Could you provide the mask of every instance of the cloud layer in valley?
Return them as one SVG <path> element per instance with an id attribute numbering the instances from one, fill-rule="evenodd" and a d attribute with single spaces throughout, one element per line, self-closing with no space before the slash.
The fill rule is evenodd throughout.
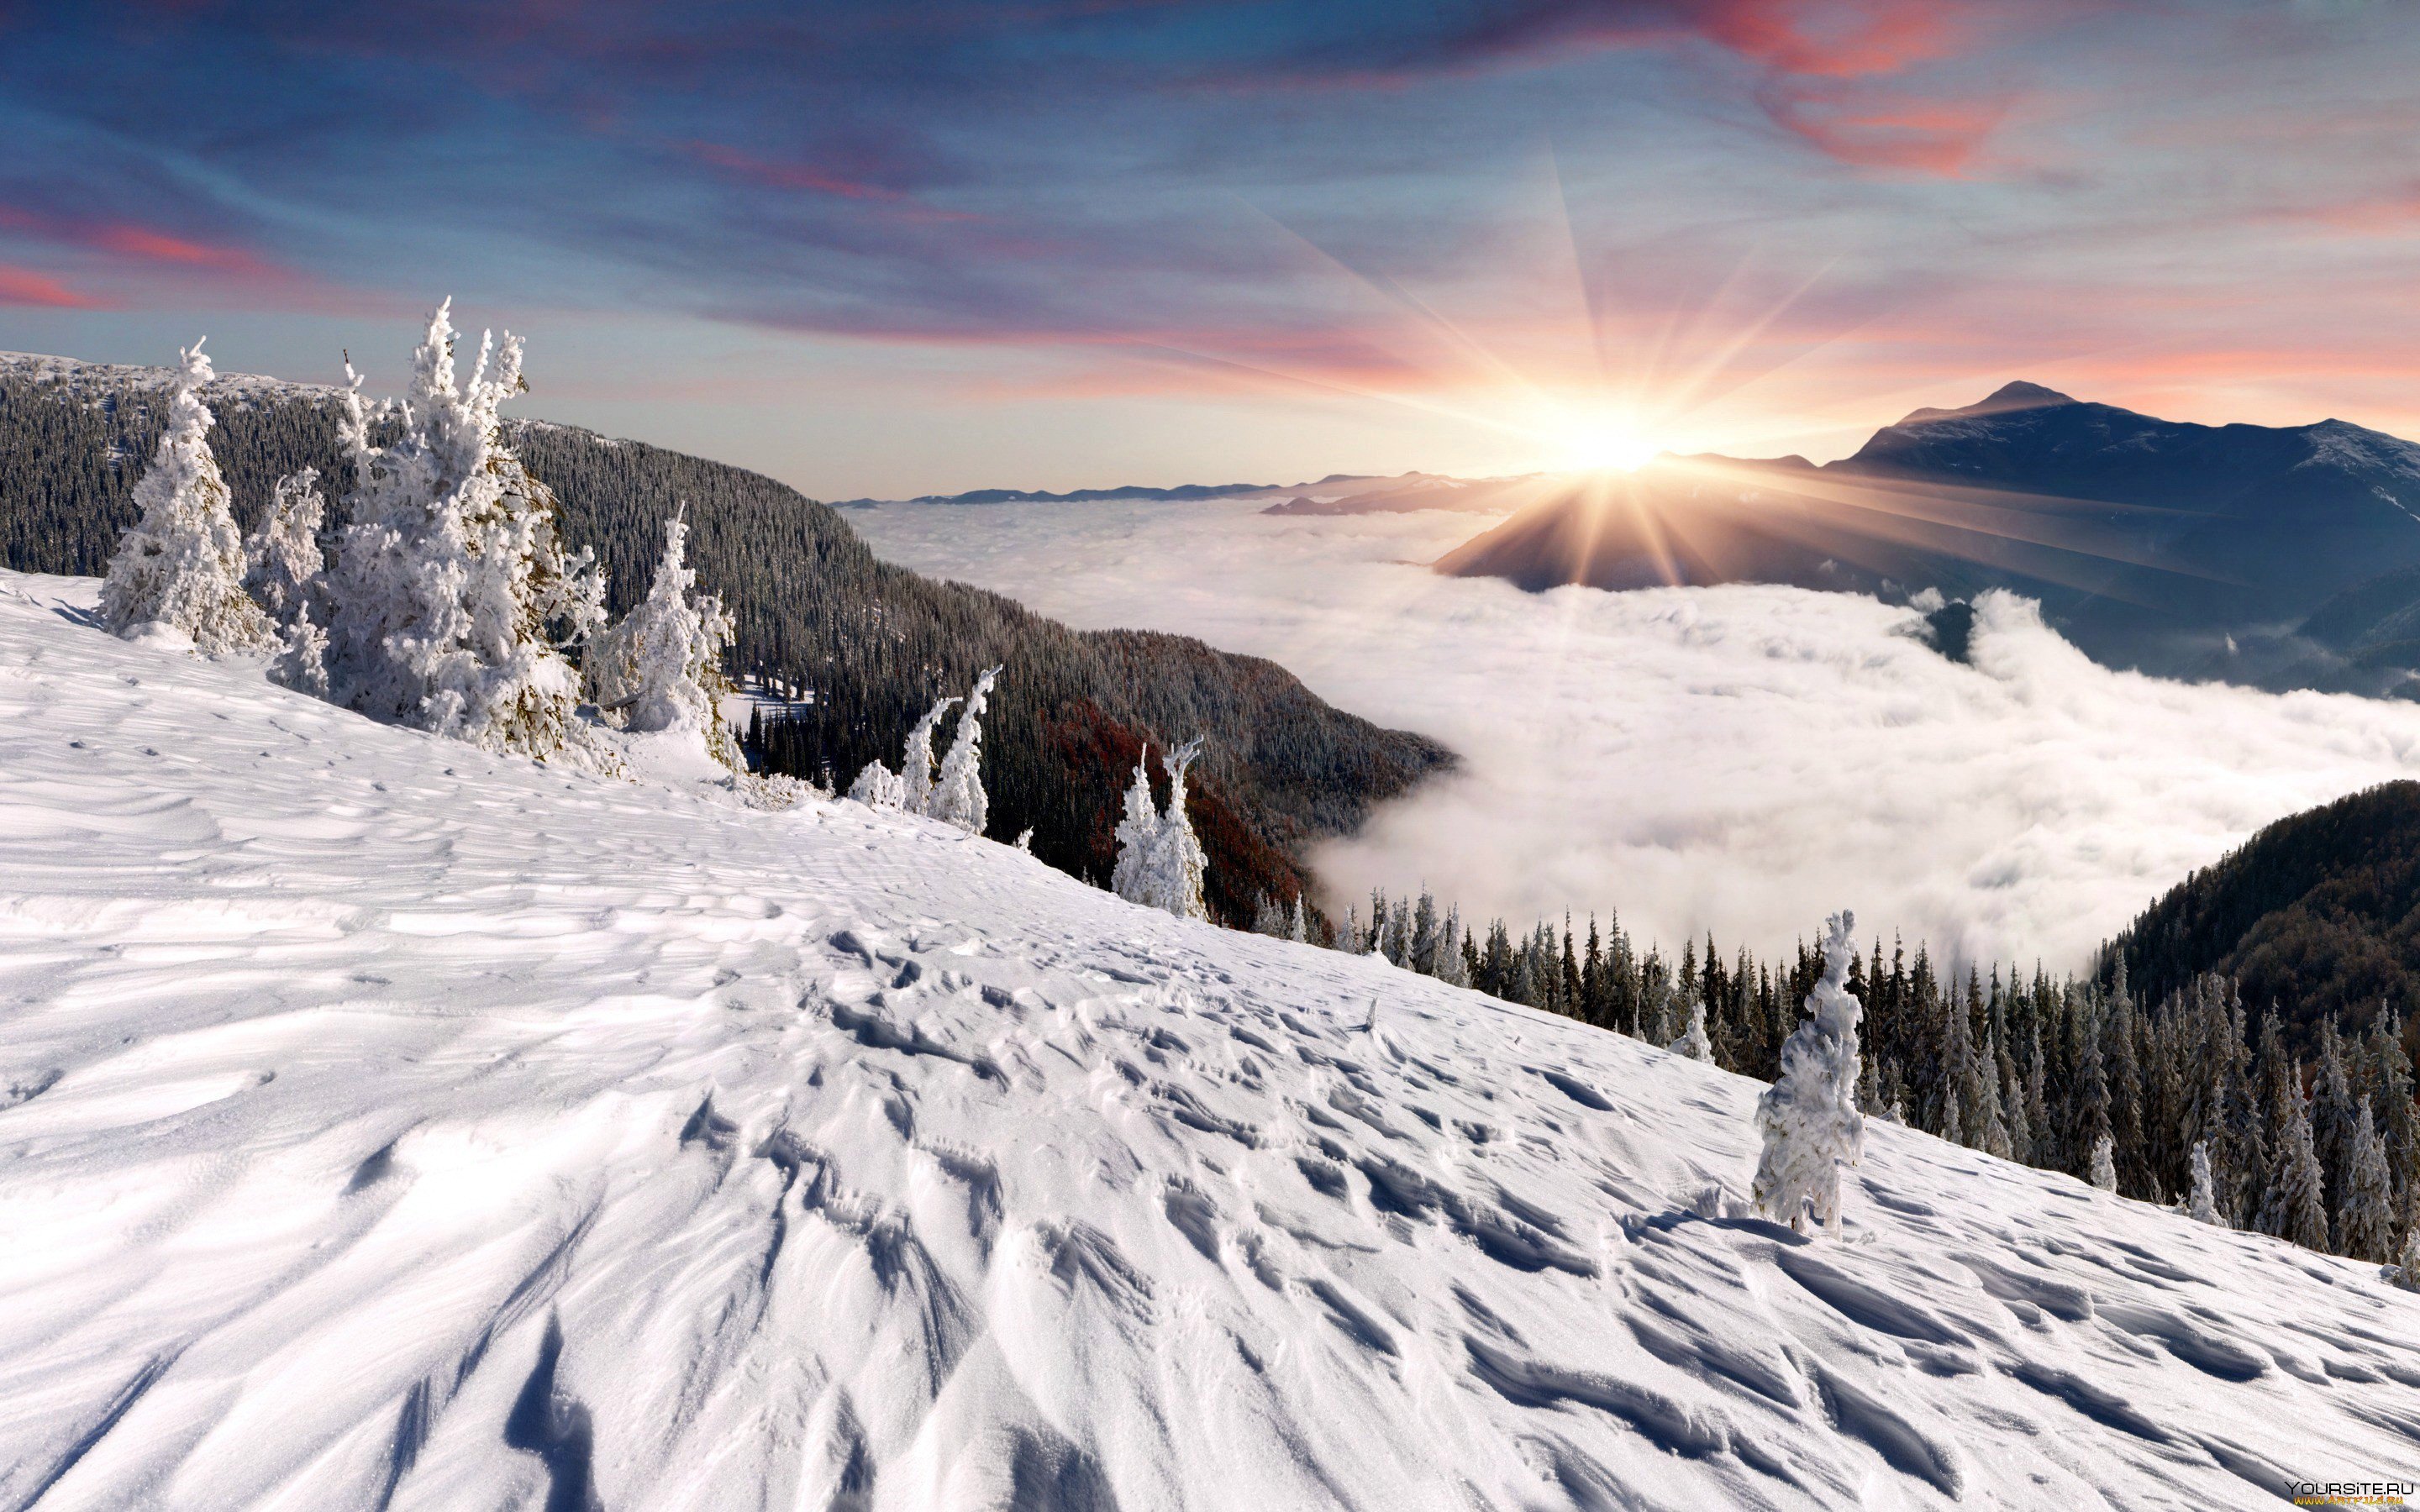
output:
<path id="1" fill-rule="evenodd" d="M 1439 579 L 1420 566 L 1479 528 L 1468 516 L 1266 517 L 1253 505 L 1217 505 L 887 506 L 850 517 L 886 558 L 999 590 L 1074 625 L 1162 628 L 1279 660 L 1343 708 L 1446 740 L 1468 758 L 1466 770 L 1385 811 L 1361 838 L 1326 847 L 1316 861 L 1337 898 L 1428 883 L 1472 913 L 1512 919 L 1618 908 L 1634 932 L 1669 941 L 1713 930 L 1723 944 L 1786 945 L 1837 906 L 1960 959 L 2071 965 L 2153 896 L 2274 819 L 2382 779 L 2420 775 L 2420 706 L 2169 683 L 2095 666 L 2041 623 L 2027 601 L 1997 596 L 1981 605 L 1969 666 L 1947 660 L 1911 632 L 1915 615 L 1868 598 L 1762 586 L 1612 594 L 1577 587 L 1532 596 L 1497 581 Z"/>

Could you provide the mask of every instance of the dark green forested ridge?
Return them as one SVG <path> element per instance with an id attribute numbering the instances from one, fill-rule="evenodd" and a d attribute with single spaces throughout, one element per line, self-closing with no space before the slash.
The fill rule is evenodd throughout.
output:
<path id="1" fill-rule="evenodd" d="M 2333 1015 L 2350 1028 L 2366 1027 L 2384 1004 L 2406 1021 L 2420 1018 L 2420 782 L 2402 780 L 2381 785 L 2275 822 L 2218 862 L 2193 874 L 2157 900 L 2109 945 L 2148 995 L 2164 994 L 2206 972 L 2234 977 L 2248 1003 L 2279 1008 L 2289 1043 L 2302 1050 L 2314 1045 L 2321 1021 Z"/>
<path id="2" fill-rule="evenodd" d="M 898 764 L 906 731 L 939 693 L 962 693 L 984 667 L 1007 666 L 985 725 L 984 780 L 992 796 L 991 834 L 1008 840 L 1032 827 L 1037 856 L 1092 881 L 1108 875 L 1118 803 L 1141 748 L 1208 736 L 1187 805 L 1209 856 L 1210 903 L 1218 917 L 1240 922 L 1261 894 L 1292 898 L 1303 889 L 1302 841 L 1354 829 L 1371 808 L 1453 761 L 1435 741 L 1378 727 L 1325 704 L 1276 663 L 1219 652 L 1190 639 L 1140 632 L 1077 632 L 979 588 L 930 579 L 877 561 L 838 513 L 772 480 L 736 467 L 541 422 L 511 422 L 509 439 L 533 475 L 554 491 L 568 544 L 593 548 L 609 572 L 616 614 L 642 596 L 662 543 L 662 519 L 685 500 L 690 519 L 690 558 L 704 589 L 721 596 L 737 623 L 733 668 L 813 688 L 816 697 L 757 734 L 756 752 L 777 769 L 845 785 L 869 759 Z M 21 571 L 100 575 L 132 519 L 131 492 L 159 436 L 165 393 L 155 370 L 0 361 L 0 564 Z M 248 529 L 280 476 L 314 466 L 340 495 L 348 471 L 334 445 L 332 391 L 234 378 L 202 391 L 217 416 L 211 445 Z"/>

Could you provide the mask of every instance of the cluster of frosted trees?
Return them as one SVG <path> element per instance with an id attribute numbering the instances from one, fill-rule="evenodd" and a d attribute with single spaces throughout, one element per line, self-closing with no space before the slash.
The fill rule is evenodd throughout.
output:
<path id="1" fill-rule="evenodd" d="M 932 746 L 936 728 L 958 698 L 942 697 L 920 718 L 908 736 L 902 770 L 895 773 L 878 762 L 866 764 L 853 783 L 847 795 L 876 810 L 919 814 L 937 819 L 974 835 L 983 835 L 989 819 L 989 798 L 980 778 L 982 719 L 1001 667 L 995 666 L 981 674 L 965 699 L 950 748 L 940 760 L 937 775 Z"/>
<path id="2" fill-rule="evenodd" d="M 1203 743 L 1197 738 L 1171 753 L 1163 753 L 1162 763 L 1171 795 L 1165 811 L 1156 807 L 1147 769 L 1148 750 L 1140 757 L 1115 833 L 1117 851 L 1110 889 L 1128 902 L 1165 911 L 1181 918 L 1208 919 L 1203 891 L 1206 858 L 1187 811 L 1187 776 Z"/>
<path id="3" fill-rule="evenodd" d="M 696 730 L 726 765 L 739 759 L 716 708 L 732 625 L 715 598 L 698 595 L 684 560 L 686 521 L 674 518 L 650 594 L 621 625 L 606 626 L 605 584 L 589 552 L 569 553 L 558 534 L 554 500 L 500 440 L 499 405 L 524 388 L 520 340 L 484 335 L 468 379 L 458 379 L 449 301 L 431 316 L 404 401 L 366 405 L 350 364 L 335 425 L 354 478 L 333 531 L 316 473 L 281 479 L 252 538 L 239 538 L 226 488 L 206 440 L 213 419 L 196 391 L 214 377 L 199 345 L 183 354 L 165 433 L 134 497 L 140 517 L 111 562 L 100 606 L 103 624 L 119 634 L 168 633 L 206 653 L 269 652 L 280 682 L 371 717 L 539 760 L 578 748 L 611 764 L 588 739 L 580 706 L 593 702 L 606 723 L 635 731 Z"/>

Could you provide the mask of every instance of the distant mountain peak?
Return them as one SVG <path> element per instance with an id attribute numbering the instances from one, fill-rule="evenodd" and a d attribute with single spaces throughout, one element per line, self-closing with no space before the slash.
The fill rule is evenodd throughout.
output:
<path id="1" fill-rule="evenodd" d="M 1970 411 L 2074 405 L 2080 402 L 2066 393 L 2024 380 L 2010 381 L 1976 405 L 1969 408 Z"/>

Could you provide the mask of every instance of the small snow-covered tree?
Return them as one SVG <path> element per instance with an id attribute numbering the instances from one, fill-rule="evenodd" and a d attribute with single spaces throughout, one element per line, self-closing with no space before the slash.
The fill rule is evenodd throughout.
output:
<path id="1" fill-rule="evenodd" d="M 2407 1229 L 2397 1264 L 2387 1268 L 2387 1280 L 2406 1290 L 2420 1291 L 2420 1223 L 2413 1223 Z"/>
<path id="2" fill-rule="evenodd" d="M 2323 1180 L 2309 1123 L 2300 1094 L 2290 1096 L 2288 1117 L 2278 1142 L 2278 1149 L 2262 1211 L 2261 1229 L 2314 1250 L 2328 1249 L 2329 1228 L 2323 1197 Z"/>
<path id="3" fill-rule="evenodd" d="M 1201 736 L 1162 759 L 1170 779 L 1170 801 L 1160 819 L 1148 854 L 1144 902 L 1182 918 L 1207 919 L 1208 912 L 1203 893 L 1207 858 L 1190 825 L 1186 806 L 1187 772 L 1202 748 Z"/>
<path id="4" fill-rule="evenodd" d="M 1457 907 L 1450 907 L 1439 931 L 1435 975 L 1439 981 L 1450 986 L 1468 986 L 1470 981 L 1464 954 L 1463 933 Z"/>
<path id="5" fill-rule="evenodd" d="M 1286 938 L 1296 943 L 1308 943 L 1309 935 L 1305 907 L 1301 895 L 1298 891 L 1293 902 L 1290 918 L 1287 926 Z"/>
<path id="6" fill-rule="evenodd" d="M 1161 821 L 1153 798 L 1145 764 L 1148 756 L 1147 748 L 1139 758 L 1133 779 L 1125 795 L 1124 813 L 1113 833 L 1118 847 L 1110 888 L 1121 899 L 1139 903 L 1148 903 L 1147 884 L 1152 851 Z"/>
<path id="7" fill-rule="evenodd" d="M 1762 1215 L 1804 1232 L 1819 1227 L 1837 1236 L 1840 1225 L 1840 1169 L 1861 1163 L 1865 1122 L 1854 1103 L 1861 1067 L 1858 1033 L 1863 1007 L 1845 987 L 1852 951 L 1853 915 L 1845 911 L 1828 920 L 1823 973 L 1806 1000 L 1807 1014 L 1781 1050 L 1779 1076 L 1760 1098 L 1755 1117 L 1764 1143 L 1753 1187 L 1754 1202 Z"/>
<path id="8" fill-rule="evenodd" d="M 2226 1227 L 2226 1222 L 2216 1209 L 2209 1141 L 2203 1140 L 2194 1145 L 2191 1163 L 2192 1183 L 2188 1206 L 2188 1216 L 2197 1222 Z"/>
<path id="9" fill-rule="evenodd" d="M 2114 1193 L 2117 1188 L 2117 1177 L 2114 1159 L 2115 1140 L 2112 1134 L 2104 1133 L 2096 1139 L 2091 1149 L 2088 1180 L 2093 1186 L 2101 1190 Z"/>
<path id="10" fill-rule="evenodd" d="M 2378 1134 L 2369 1095 L 2361 1096 L 2352 1132 L 2348 1143 L 2348 1170 L 2342 1175 L 2337 1231 L 2339 1252 L 2356 1259 L 2382 1263 L 2390 1257 L 2395 1227 L 2391 1180 L 2383 1143 Z"/>
<path id="11" fill-rule="evenodd" d="M 909 813 L 926 813 L 934 788 L 932 737 L 939 721 L 958 700 L 954 697 L 941 697 L 911 729 L 907 740 L 902 771 L 902 807 Z"/>
<path id="12" fill-rule="evenodd" d="M 847 796 L 876 810 L 900 811 L 905 808 L 905 786 L 901 777 L 878 762 L 870 762 L 863 767 L 848 791 Z"/>
<path id="13" fill-rule="evenodd" d="M 276 480 L 271 502 L 256 532 L 244 540 L 245 587 L 274 625 L 287 629 L 306 615 L 323 622 L 328 618 L 323 553 L 319 542 L 325 509 L 316 469 L 308 468 Z"/>
<path id="14" fill-rule="evenodd" d="M 101 622 L 112 632 L 124 635 L 156 625 L 180 633 L 207 654 L 274 650 L 281 642 L 274 626 L 243 588 L 245 553 L 229 508 L 229 493 L 206 438 L 215 420 L 195 391 L 215 377 L 200 340 L 179 352 L 181 371 L 172 393 L 166 426 L 147 470 L 132 492 L 137 519 L 109 563 L 100 599 Z"/>
<path id="15" fill-rule="evenodd" d="M 1713 1062 L 1713 1047 L 1707 1030 L 1702 995 L 1692 993 L 1688 995 L 1689 1018 L 1685 1030 L 1667 1047 L 1671 1052 L 1698 1061 Z"/>
<path id="16" fill-rule="evenodd" d="M 1286 930 L 1285 915 L 1279 903 L 1265 893 L 1257 894 L 1255 910 L 1250 932 L 1259 934 L 1281 938 L 1285 937 Z"/>
<path id="17" fill-rule="evenodd" d="M 330 582 L 334 607 L 328 662 L 335 698 L 374 718 L 422 728 L 495 749 L 543 758 L 559 753 L 574 737 L 582 681 L 565 653 L 603 625 L 603 582 L 589 553 L 568 554 L 560 540 L 554 499 L 502 440 L 499 406 L 523 389 L 520 338 L 485 338 L 467 382 L 458 383 L 450 301 L 433 314 L 415 357 L 408 400 L 392 411 L 400 432 L 389 445 L 372 442 L 372 423 L 390 412 L 365 407 L 349 364 L 337 431 L 355 475 Z"/>
<path id="18" fill-rule="evenodd" d="M 981 721 L 991 690 L 1003 667 L 996 665 L 980 675 L 966 700 L 950 749 L 941 764 L 939 777 L 927 796 L 925 813 L 970 834 L 982 836 L 988 821 L 988 797 L 980 779 Z"/>
<path id="19" fill-rule="evenodd" d="M 665 520 L 665 547 L 645 596 L 621 623 L 591 640 L 583 664 L 589 694 L 601 710 L 624 716 L 628 729 L 637 732 L 697 731 L 717 761 L 737 771 L 742 758 L 720 715 L 721 699 L 732 690 L 721 664 L 734 633 L 733 623 L 716 595 L 693 594 L 696 573 L 685 565 L 687 525 L 684 508 Z"/>

